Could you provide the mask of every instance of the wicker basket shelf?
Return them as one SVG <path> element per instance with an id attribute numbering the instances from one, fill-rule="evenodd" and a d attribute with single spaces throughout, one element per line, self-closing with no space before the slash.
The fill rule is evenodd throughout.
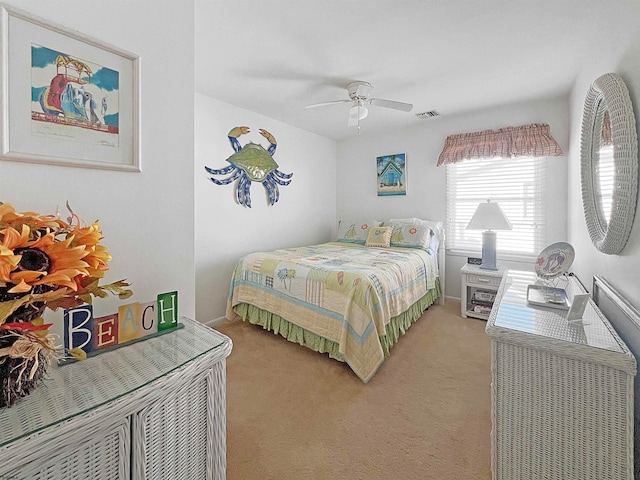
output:
<path id="1" fill-rule="evenodd" d="M 67 479 L 72 478 L 111 479 L 225 479 L 226 472 L 226 359 L 232 348 L 231 339 L 190 319 L 181 317 L 185 328 L 90 358 L 85 361 L 52 369 L 44 384 L 10 408 L 0 409 L 0 478 L 25 479 Z"/>

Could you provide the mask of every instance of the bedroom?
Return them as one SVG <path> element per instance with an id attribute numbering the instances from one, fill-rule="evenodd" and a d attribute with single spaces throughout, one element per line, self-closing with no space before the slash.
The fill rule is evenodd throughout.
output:
<path id="1" fill-rule="evenodd" d="M 198 61 L 194 36 L 166 32 L 193 32 L 200 2 L 150 2 L 111 2 L 102 11 L 87 13 L 86 2 L 13 1 L 9 3 L 138 53 L 142 59 L 142 172 L 138 174 L 0 161 L 0 189 L 3 201 L 11 201 L 19 210 L 51 211 L 68 200 L 81 215 L 100 218 L 112 256 L 110 279 L 126 277 L 135 284 L 135 298 L 145 299 L 159 291 L 180 290 L 182 314 L 207 322 L 223 316 L 230 275 L 236 259 L 248 252 L 331 240 L 340 216 L 360 215 L 389 218 L 400 215 L 442 219 L 445 213 L 444 169 L 434 166 L 446 135 L 541 121 L 548 123 L 567 156 L 549 160 L 560 169 L 547 190 L 554 198 L 555 225 L 547 241 L 565 240 L 572 243 L 578 252 L 573 269 L 587 285 L 594 273 L 604 276 L 639 307 L 640 291 L 640 236 L 637 221 L 623 256 L 602 255 L 592 247 L 583 218 L 580 193 L 579 150 L 582 107 L 587 88 L 602 72 L 617 72 L 625 79 L 636 107 L 640 102 L 640 41 L 636 33 L 640 15 L 634 2 L 591 2 L 589 10 L 578 1 L 546 3 L 548 15 L 553 15 L 555 3 L 567 17 L 574 11 L 582 22 L 564 21 L 571 38 L 557 37 L 557 45 L 574 44 L 575 78 L 570 79 L 570 87 L 551 96 L 524 98 L 514 104 L 506 104 L 499 98 L 488 98 L 480 110 L 441 117 L 417 122 L 414 127 L 387 133 L 368 134 L 365 119 L 360 137 L 350 130 L 347 137 L 338 142 L 256 112 L 248 105 L 244 107 L 198 91 L 191 80 Z M 280 203 L 268 208 L 258 185 L 253 187 L 254 204 L 251 210 L 235 205 L 230 188 L 213 186 L 204 175 L 202 165 L 221 165 L 232 152 L 225 134 L 233 127 L 245 124 L 273 132 L 278 140 L 277 160 L 285 172 L 294 171 L 294 183 L 281 191 Z M 376 155 L 407 152 L 410 176 L 406 198 L 379 198 L 362 172 L 370 169 Z M 461 295 L 458 272 L 466 257 L 447 255 L 447 293 L 454 300 Z M 386 71 L 378 81 L 376 67 L 352 74 L 367 75 L 382 97 L 416 102 L 384 91 L 386 79 L 396 75 Z M 230 18 L 261 14 L 257 5 L 242 10 L 235 1 L 233 7 L 220 7 L 217 21 L 226 24 Z M 247 75 L 259 75 L 250 62 L 265 54 L 259 41 L 252 42 L 251 53 L 240 52 Z M 556 52 L 554 44 L 539 45 L 539 62 L 528 73 L 534 76 Z M 235 50 L 215 57 L 222 79 Z M 167 70 L 185 72 L 185 81 L 176 85 L 167 76 Z M 177 91 L 167 109 L 167 81 Z M 263 87 L 267 96 L 276 80 L 264 78 Z M 338 87 L 313 101 L 336 98 Z M 429 87 L 436 91 L 449 80 L 439 78 Z M 110 312 L 118 300 L 106 299 L 103 308 Z M 537 26 L 530 26 L 533 44 L 540 31 Z M 419 106 L 422 111 L 439 107 L 432 103 Z M 331 72 L 327 75 L 348 76 L 352 73 Z M 347 121 L 338 115 L 334 121 L 342 125 Z M 462 66 L 454 74 L 469 75 Z M 279 26 L 266 24 L 275 35 Z M 275 36 L 271 49 L 281 43 Z M 552 75 L 543 83 L 555 83 Z M 424 24 L 431 29 L 429 15 Z M 194 97 L 194 102 L 179 100 Z"/>

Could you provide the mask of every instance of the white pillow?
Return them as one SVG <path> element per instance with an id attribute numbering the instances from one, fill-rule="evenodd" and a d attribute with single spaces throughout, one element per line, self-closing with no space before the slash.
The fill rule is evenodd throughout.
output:
<path id="1" fill-rule="evenodd" d="M 403 223 L 425 225 L 431 228 L 432 231 L 426 248 L 437 252 L 439 247 L 440 239 L 444 232 L 444 226 L 442 221 L 431 221 L 413 217 L 412 218 L 392 219 L 383 223 L 383 225 L 388 225 L 392 223 Z"/>
<path id="2" fill-rule="evenodd" d="M 432 231 L 430 227 L 425 224 L 402 222 L 385 222 L 383 226 L 391 226 L 393 230 L 391 237 L 391 247 L 397 247 L 427 249 L 432 235 Z"/>

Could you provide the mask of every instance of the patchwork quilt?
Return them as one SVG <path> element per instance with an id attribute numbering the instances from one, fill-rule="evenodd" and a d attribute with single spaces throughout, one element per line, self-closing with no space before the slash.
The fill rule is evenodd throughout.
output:
<path id="1" fill-rule="evenodd" d="M 250 304 L 278 315 L 290 322 L 338 344 L 340 352 L 353 371 L 366 383 L 373 375 L 385 358 L 379 337 L 385 334 L 385 329 L 391 318 L 404 312 L 436 286 L 436 278 L 432 258 L 435 253 L 413 248 L 375 248 L 353 243 L 330 242 L 317 245 L 254 253 L 245 256 L 237 264 L 232 278 L 226 313 L 228 319 L 236 318 L 232 308 L 241 303 Z"/>

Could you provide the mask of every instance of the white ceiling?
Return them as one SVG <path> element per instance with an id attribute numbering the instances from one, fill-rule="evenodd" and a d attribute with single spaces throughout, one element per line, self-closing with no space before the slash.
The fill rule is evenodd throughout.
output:
<path id="1" fill-rule="evenodd" d="M 602 0 L 195 0 L 196 91 L 220 100 L 336 140 L 356 135 L 357 129 L 347 126 L 349 103 L 310 109 L 303 108 L 308 104 L 347 98 L 346 85 L 353 80 L 366 80 L 374 86 L 372 97 L 414 103 L 411 114 L 371 105 L 369 116 L 360 123 L 363 134 L 415 126 L 422 122 L 435 122 L 439 119 L 420 120 L 414 114 L 434 109 L 444 116 L 503 104 L 568 94 L 588 48 L 589 34 L 598 18 Z"/>

